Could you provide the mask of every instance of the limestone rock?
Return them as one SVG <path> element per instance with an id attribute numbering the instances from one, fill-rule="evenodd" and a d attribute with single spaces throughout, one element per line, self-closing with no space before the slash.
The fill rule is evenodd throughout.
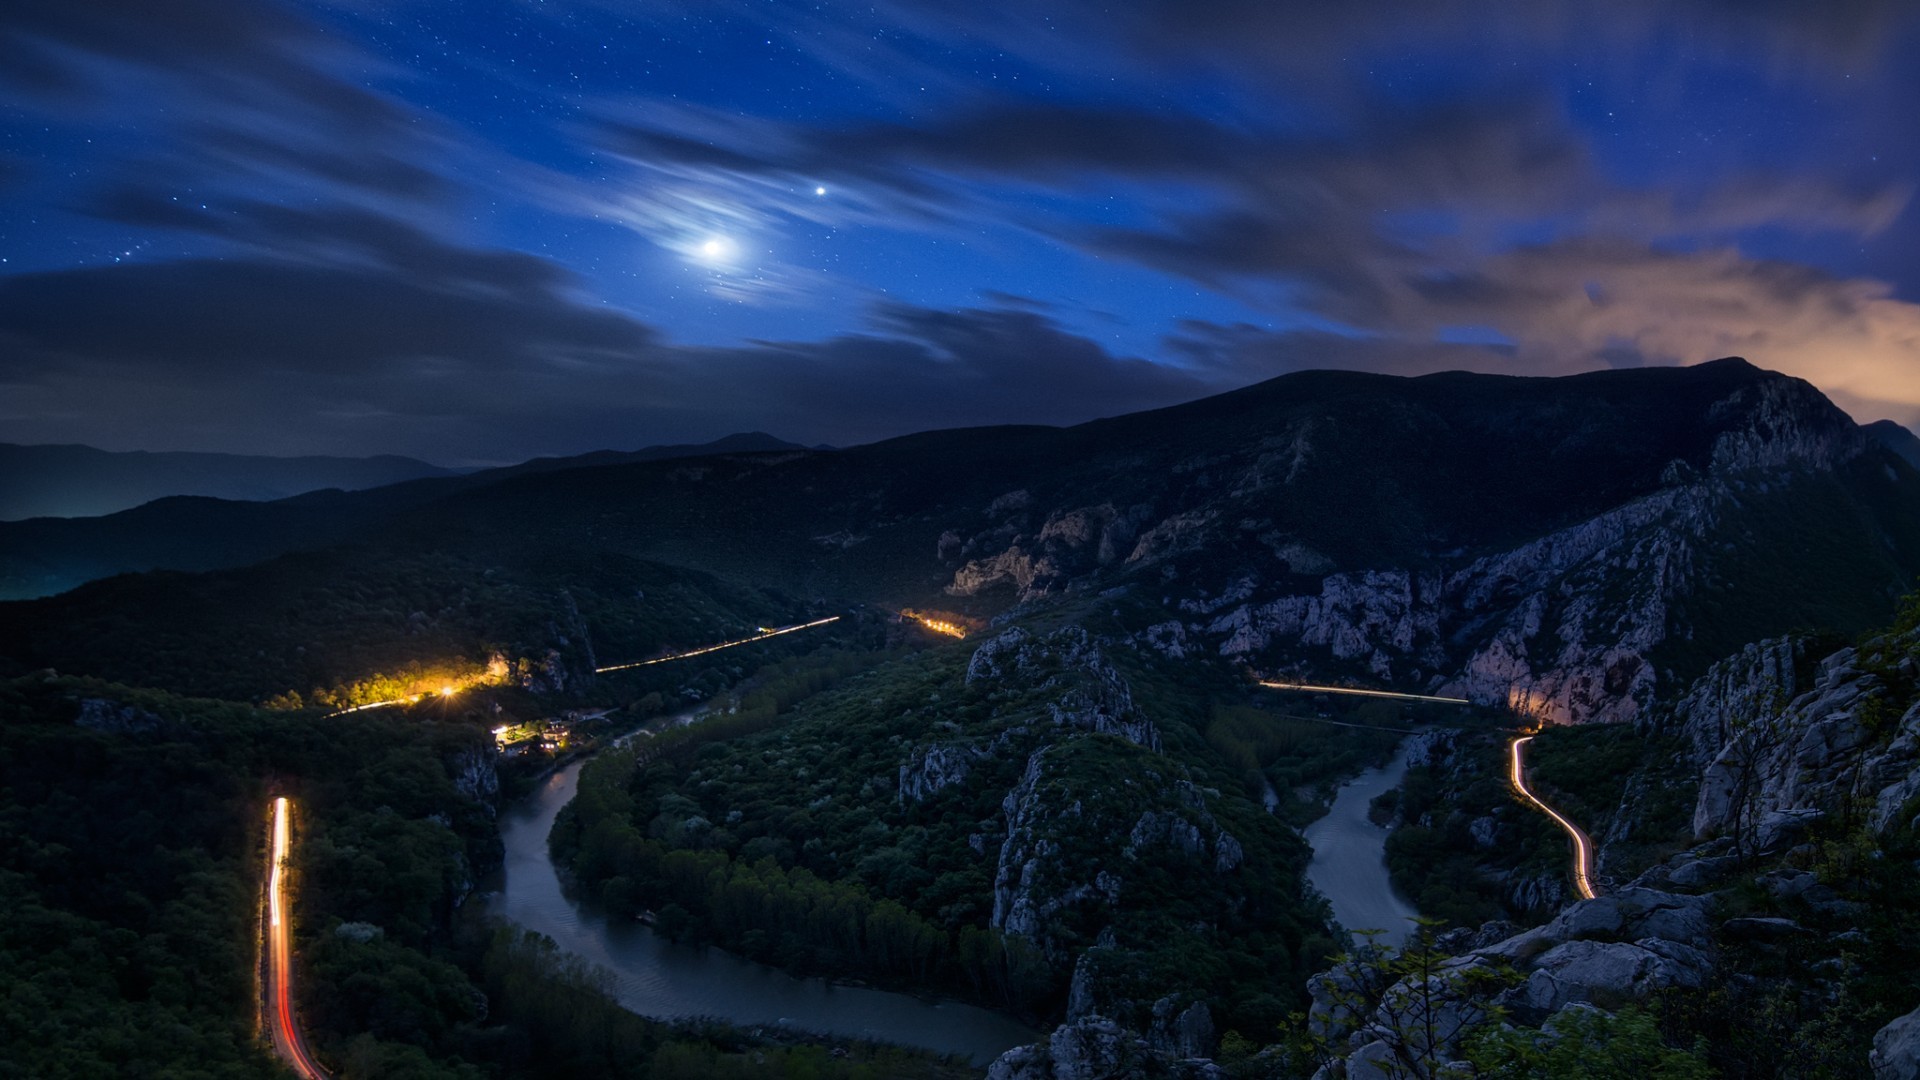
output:
<path id="1" fill-rule="evenodd" d="M 1869 1057 L 1870 1067 L 1876 1080 L 1920 1080 L 1920 1007 L 1892 1021 L 1875 1034 Z"/>

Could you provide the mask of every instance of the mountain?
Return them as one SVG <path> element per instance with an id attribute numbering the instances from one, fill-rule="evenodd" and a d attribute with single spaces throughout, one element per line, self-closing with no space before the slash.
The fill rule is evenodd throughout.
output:
<path id="1" fill-rule="evenodd" d="M 121 574 L 50 597 L 0 604 L 0 696 L 29 722 L 0 726 L 21 748 L 0 818 L 33 825 L 12 877 L 62 904 L 76 865 L 113 897 L 159 826 L 180 829 L 167 850 L 240 851 L 243 810 L 213 808 L 268 792 L 225 771 L 270 775 L 309 805 L 304 922 L 330 931 L 305 944 L 311 1036 L 335 1061 L 370 1045 L 402 987 L 445 987 L 410 1011 L 451 1034 L 425 1045 L 472 1061 L 541 1044 L 476 1028 L 532 1014 L 542 1031 L 577 1009 L 516 1007 L 512 993 L 571 1002 L 502 972 L 500 952 L 437 965 L 458 904 L 499 857 L 496 797 L 548 776 L 545 750 L 495 751 L 496 733 L 568 731 L 571 753 L 644 723 L 650 734 L 592 758 L 545 842 L 579 892 L 620 924 L 651 912 L 657 932 L 781 967 L 1008 1009 L 1046 1034 L 996 1060 L 996 1078 L 1298 1075 L 1344 1060 L 1345 1076 L 1468 1058 L 1527 1076 L 1575 1051 L 1692 1075 L 1849 1075 L 1873 1041 L 1883 1061 L 1913 1061 L 1920 793 L 1920 599 L 1895 612 L 1920 569 L 1920 473 L 1804 382 L 1729 361 L 1548 379 L 1304 372 L 1198 402 L 1076 426 L 942 430 L 834 452 L 780 448 L 443 478 L 259 504 L 179 499 L 69 526 L 96 559 L 228 562 L 222 569 Z M 1297 828 L 1324 812 L 1340 781 L 1387 759 L 1401 745 L 1408 779 L 1368 812 L 1391 820 L 1385 861 L 1404 894 L 1454 930 L 1340 958 L 1350 939 L 1306 876 L 1314 854 Z M 1553 721 L 1526 745 L 1528 784 L 1590 834 L 1599 899 L 1571 902 L 1567 834 L 1514 797 L 1508 771 L 1528 721 Z M 107 906 L 97 934 L 162 934 L 150 913 L 220 912 L 233 942 L 258 920 L 242 868 L 204 904 Z M 116 833 L 68 807 L 78 781 L 143 806 L 141 784 L 194 793 Z M 1483 707 L 1263 690 L 1256 676 L 1466 697 Z M 205 864 L 171 859 L 142 872 L 204 877 Z M 14 966 L 66 976 L 67 951 Z M 249 1014 L 243 992 L 204 1019 Z M 755 627 L 807 626 L 750 644 Z M 212 966 L 252 977 L 240 954 Z"/>
<path id="2" fill-rule="evenodd" d="M 1753 639 L 1808 626 L 1856 632 L 1881 620 L 1920 570 L 1920 474 L 1873 440 L 1810 385 L 1731 359 L 1688 368 L 1609 371 L 1552 379 L 1450 373 L 1414 378 L 1306 371 L 1194 403 L 1066 428 L 988 428 L 933 432 L 840 451 L 736 454 L 434 481 L 255 506 L 162 504 L 97 522 L 67 542 L 103 562 L 217 565 L 292 547 L 354 542 L 354 574 L 413 560 L 448 560 L 565 587 L 579 604 L 618 602 L 621 559 L 682 568 L 750 586 L 839 603 L 933 606 L 975 619 L 1054 598 L 1125 589 L 1136 634 L 1167 653 L 1217 655 L 1265 672 L 1314 671 L 1509 706 L 1559 721 L 1633 719 L 1660 694 Z M 9 613 L 15 626 L 44 628 L 12 652 L 25 663 L 67 666 L 56 641 L 86 642 L 97 659 L 131 617 L 115 597 L 137 587 L 143 610 L 167 611 L 153 584 L 104 582 Z M 245 590 L 248 577 L 281 573 L 269 567 L 172 585 L 177 591 Z M 547 570 L 563 561 L 595 566 L 595 581 L 566 586 Z M 23 526 L 0 529 L 0 553 L 19 566 Z M 584 634 L 553 647 L 583 668 Z"/>
<path id="3" fill-rule="evenodd" d="M 39 518 L 23 521 L 0 521 L 0 600 L 49 595 L 112 574 L 162 569 L 197 571 L 251 564 L 288 551 L 317 549 L 371 531 L 389 515 L 470 487 L 483 486 L 505 478 L 569 469 L 726 453 L 782 451 L 799 447 L 763 433 L 740 433 L 705 444 L 660 445 L 633 451 L 600 451 L 572 457 L 534 459 L 522 464 L 462 474 L 416 463 L 431 471 L 416 478 L 379 481 L 380 486 L 338 484 L 269 502 L 237 501 L 244 497 L 178 493 L 98 518 Z M 220 455 L 113 455 L 131 457 L 224 457 Z M 349 496 L 336 488 L 368 487 Z M 23 451 L 84 448 L 15 447 Z M 242 461 L 290 461 L 310 459 L 238 459 Z M 0 476 L 28 475 L 18 469 Z"/>
<path id="4" fill-rule="evenodd" d="M 732 434 L 705 444 L 672 444 L 652 446 L 633 451 L 597 451 L 573 456 L 536 458 L 520 464 L 487 471 L 490 478 L 557 471 L 566 469 L 637 463 L 677 458 L 736 453 L 763 453 L 807 449 L 801 446 L 762 432 Z"/>
<path id="5" fill-rule="evenodd" d="M 82 445 L 32 445 L 0 444 L 0 522 L 42 517 L 72 518 L 105 515 L 168 496 L 200 496 L 232 500 L 265 501 L 328 488 L 359 490 L 418 478 L 457 475 L 455 471 L 410 458 L 390 455 L 362 458 L 313 456 L 281 457 L 179 452 L 109 452 Z"/>
<path id="6" fill-rule="evenodd" d="M 1920 468 L 1920 437 L 1905 427 L 1891 420 L 1879 420 L 1865 425 L 1863 429 L 1869 436 L 1916 468 Z"/>

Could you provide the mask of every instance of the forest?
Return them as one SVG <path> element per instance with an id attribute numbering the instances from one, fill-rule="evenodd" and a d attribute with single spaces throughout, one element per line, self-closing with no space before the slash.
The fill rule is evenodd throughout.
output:
<path id="1" fill-rule="evenodd" d="M 557 953 L 547 939 L 488 922 L 473 899 L 478 880 L 499 858 L 490 797 L 460 782 L 493 753 L 485 726 L 392 710 L 321 719 L 41 672 L 0 682 L 0 903 L 0 1076 L 278 1077 L 284 1074 L 255 1033 L 257 944 L 268 798 L 288 794 L 300 809 L 294 878 L 302 1017 L 319 1056 L 342 1078 L 634 1077 L 946 1078 L 972 1074 L 964 1065 L 887 1047 L 755 1039 L 719 1026 L 670 1026 L 635 1016 L 614 1004 L 604 974 Z"/>

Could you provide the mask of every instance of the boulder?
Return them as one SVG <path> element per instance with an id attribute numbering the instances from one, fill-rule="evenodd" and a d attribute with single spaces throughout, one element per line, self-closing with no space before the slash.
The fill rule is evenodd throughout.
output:
<path id="1" fill-rule="evenodd" d="M 1700 988 L 1711 974 L 1712 964 L 1704 952 L 1670 941 L 1653 938 L 1632 942 L 1571 941 L 1555 947 L 1538 958 L 1524 985 L 1502 996 L 1502 1002 L 1518 1015 L 1544 1018 L 1571 1003 L 1587 1003 L 1612 1010 L 1645 999 L 1657 990 L 1673 987 Z"/>
<path id="2" fill-rule="evenodd" d="M 1920 1007 L 1911 1012 L 1892 1021 L 1875 1034 L 1869 1057 L 1870 1068 L 1876 1080 L 1920 1080 Z"/>

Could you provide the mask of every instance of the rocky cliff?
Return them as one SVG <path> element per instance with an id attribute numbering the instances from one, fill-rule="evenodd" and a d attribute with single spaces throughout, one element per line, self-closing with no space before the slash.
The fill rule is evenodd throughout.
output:
<path id="1" fill-rule="evenodd" d="M 1920 873 L 1911 865 L 1920 821 L 1920 630 L 1913 626 L 1915 611 L 1897 631 L 1813 661 L 1802 641 L 1759 642 L 1717 665 L 1644 727 L 1682 736 L 1696 771 L 1695 844 L 1598 899 L 1572 904 L 1543 926 L 1513 935 L 1497 924 L 1438 938 L 1429 964 L 1414 971 L 1364 954 L 1312 980 L 1312 1030 L 1324 1048 L 1321 1077 L 1437 1076 L 1464 1060 L 1474 1027 L 1493 1022 L 1548 1032 L 1578 1010 L 1617 1010 L 1662 997 L 1670 1010 L 1708 1009 L 1696 1016 L 1731 1042 L 1715 1050 L 1727 1062 L 1771 1054 L 1770 1075 L 1920 1076 L 1920 992 L 1903 957 L 1912 933 L 1901 898 L 1920 885 Z"/>

